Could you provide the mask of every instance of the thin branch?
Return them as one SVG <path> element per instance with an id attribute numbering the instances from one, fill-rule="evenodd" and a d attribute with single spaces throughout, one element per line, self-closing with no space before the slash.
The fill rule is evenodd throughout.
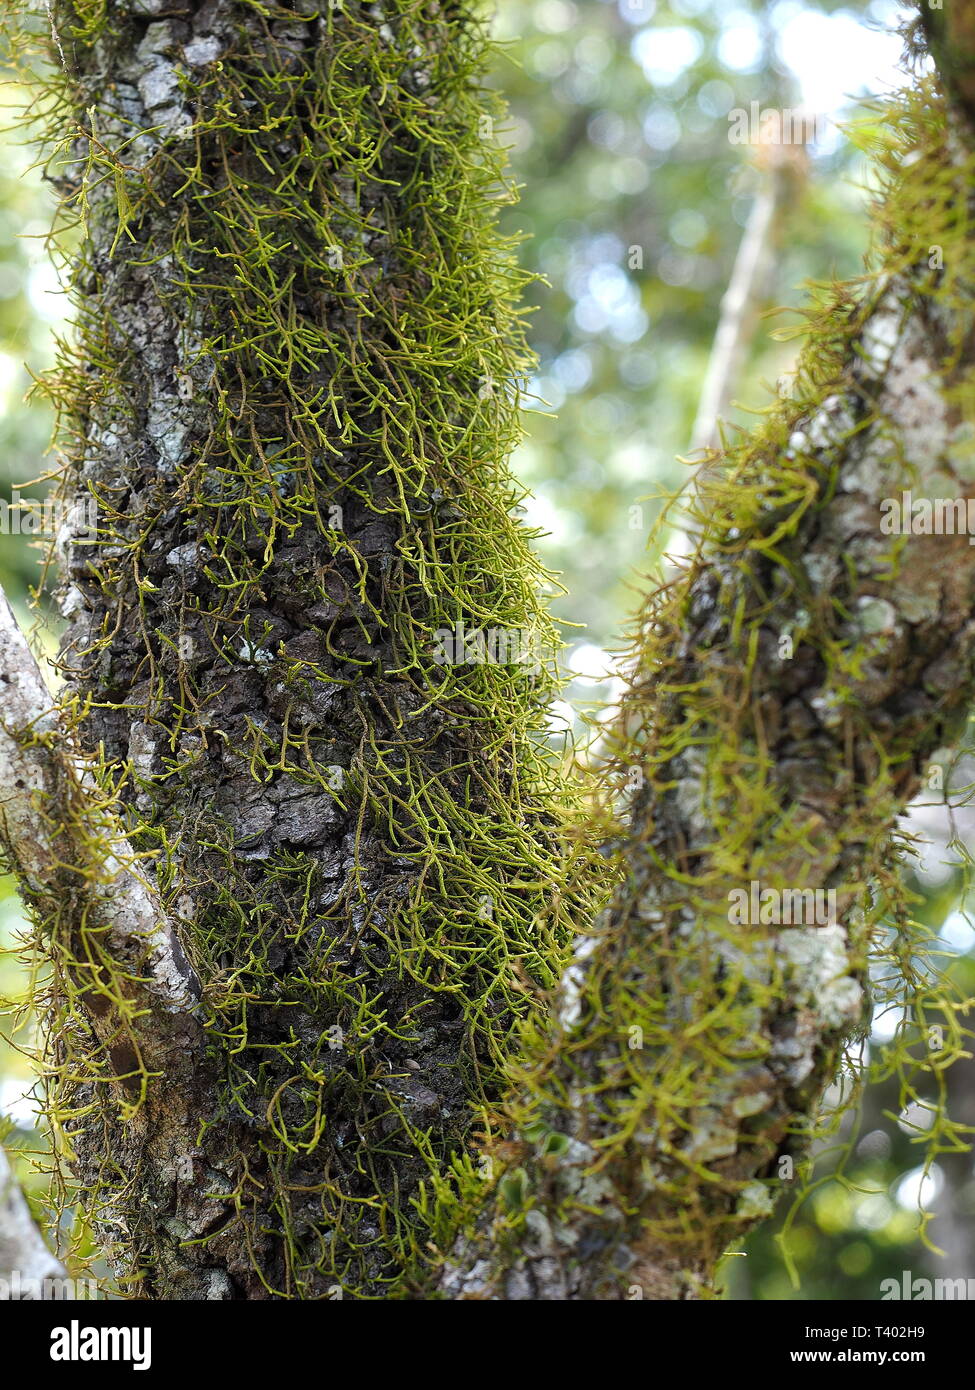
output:
<path id="1" fill-rule="evenodd" d="M 749 216 L 739 247 L 729 286 L 722 299 L 720 318 L 706 372 L 697 415 L 692 431 L 691 450 L 714 449 L 719 445 L 719 421 L 726 416 L 732 402 L 732 393 L 740 377 L 742 365 L 752 338 L 759 299 L 764 289 L 771 252 L 772 235 L 780 207 L 783 188 L 782 180 L 770 171 L 763 179 Z"/>
<path id="2" fill-rule="evenodd" d="M 764 142 L 759 148 L 756 164 L 761 180 L 738 250 L 729 285 L 722 299 L 719 322 L 713 343 L 691 439 L 691 452 L 720 449 L 719 422 L 727 416 L 755 332 L 755 324 L 761 303 L 767 296 L 769 270 L 786 208 L 793 204 L 805 177 L 808 160 L 804 146 L 812 120 L 794 122 L 793 143 Z M 706 461 L 698 472 L 702 477 L 710 467 Z"/>
<path id="3" fill-rule="evenodd" d="M 0 1288 L 4 1288 L 6 1297 L 19 1297 L 17 1290 L 31 1290 L 25 1296 L 32 1296 L 35 1288 L 43 1289 L 45 1281 L 65 1279 L 67 1273 L 59 1260 L 49 1250 L 34 1221 L 28 1203 L 17 1182 L 4 1149 L 0 1143 Z"/>
<path id="4" fill-rule="evenodd" d="M 0 840 L 26 899 L 45 917 L 53 907 L 68 902 L 73 918 L 66 928 L 97 930 L 134 1006 L 131 1023 L 146 1054 L 158 1065 L 175 1039 L 188 1040 L 185 1032 L 173 1026 L 172 1019 L 194 1016 L 201 990 L 157 891 L 124 834 L 115 809 L 96 785 L 90 770 L 62 726 L 40 670 L 5 596 L 0 593 Z"/>

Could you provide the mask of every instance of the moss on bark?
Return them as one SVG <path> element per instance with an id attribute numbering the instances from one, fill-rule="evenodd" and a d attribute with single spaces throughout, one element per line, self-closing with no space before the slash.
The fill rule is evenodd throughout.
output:
<path id="1" fill-rule="evenodd" d="M 538 598 L 542 578 L 514 512 L 519 495 L 506 470 L 527 359 L 516 302 L 524 278 L 494 224 L 494 207 L 509 196 L 493 131 L 500 109 L 480 81 L 486 42 L 479 20 L 456 8 L 405 0 L 383 6 L 119 3 L 57 7 L 53 18 L 67 69 L 57 85 L 78 132 L 54 163 L 67 214 L 84 214 L 84 247 L 72 274 L 78 333 L 50 387 L 61 413 L 68 491 L 97 501 L 98 538 L 74 537 L 65 560 L 64 707 L 87 748 L 99 749 L 130 810 L 135 848 L 148 853 L 203 985 L 207 1043 L 195 1092 L 177 1099 L 151 1084 L 139 1118 L 109 1140 L 121 1088 L 105 1050 L 85 1028 L 63 1055 L 54 1106 L 72 1138 L 89 1208 L 149 1297 L 333 1296 L 395 1293 L 439 1218 L 422 1197 L 423 1182 L 469 1152 L 475 1121 L 488 1126 L 512 1032 L 551 986 L 588 888 L 566 888 L 572 842 L 564 834 L 572 802 L 544 736 L 558 636 Z"/>

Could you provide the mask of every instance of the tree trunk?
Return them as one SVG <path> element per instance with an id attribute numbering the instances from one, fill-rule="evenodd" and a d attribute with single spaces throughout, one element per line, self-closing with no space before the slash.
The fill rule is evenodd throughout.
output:
<path id="1" fill-rule="evenodd" d="M 72 1037 L 56 1107 L 71 1130 L 87 1204 L 143 1297 L 191 1298 L 394 1294 L 440 1218 L 430 1185 L 498 1099 L 500 1066 L 517 1019 L 537 1009 L 567 940 L 572 894 L 552 894 L 565 877 L 565 795 L 540 744 L 555 636 L 536 599 L 539 575 L 511 512 L 518 498 L 505 470 L 525 352 L 511 302 L 521 280 L 492 225 L 490 202 L 501 195 L 488 96 L 477 86 L 483 45 L 478 23 L 438 5 L 265 8 L 225 1 L 176 7 L 143 0 L 91 17 L 59 7 L 55 16 L 81 132 L 61 189 L 88 204 L 88 235 L 75 283 L 82 327 L 76 365 L 62 372 L 63 407 L 77 438 L 70 478 L 100 509 L 97 542 L 74 541 L 66 561 L 64 670 L 80 739 L 118 769 L 137 851 L 147 853 L 202 981 L 206 1040 L 177 1084 L 148 1084 L 138 1051 Z M 135 1112 L 120 1132 L 117 1105 Z M 95 1085 L 75 1087 L 80 1064 Z"/>
<path id="2" fill-rule="evenodd" d="M 966 536 L 889 535 L 884 504 L 908 485 L 947 499 L 969 496 L 975 253 L 956 209 L 972 205 L 971 128 L 928 83 L 889 112 L 880 151 L 888 176 L 878 276 L 815 310 L 795 388 L 753 440 L 701 483 L 698 556 L 643 614 L 614 770 L 632 790 L 605 861 L 568 828 L 575 795 L 542 743 L 553 640 L 504 461 L 516 432 L 517 382 L 526 365 L 514 302 L 521 283 L 489 215 L 503 185 L 480 76 L 485 43 L 467 12 L 430 3 L 287 10 L 221 0 L 185 9 L 144 0 L 54 9 L 54 39 L 78 133 L 60 181 L 88 225 L 75 283 L 80 339 L 58 382 L 71 490 L 98 503 L 98 537 L 74 534 L 65 557 L 62 734 L 100 790 L 57 803 L 56 777 L 75 764 L 24 716 L 9 735 L 36 775 L 45 841 L 71 847 L 38 886 L 20 872 L 57 968 L 52 1108 L 96 1227 L 136 1296 L 179 1299 L 367 1296 L 685 1298 L 707 1292 L 722 1250 L 771 1208 L 777 1161 L 800 1151 L 842 1048 L 865 1013 L 864 969 L 895 874 L 889 833 L 933 751 L 955 735 L 975 692 L 971 647 L 975 554 Z M 756 883 L 779 894 L 835 894 L 829 921 L 733 915 L 729 903 Z M 963 52 L 970 5 L 948 21 L 952 65 Z"/>

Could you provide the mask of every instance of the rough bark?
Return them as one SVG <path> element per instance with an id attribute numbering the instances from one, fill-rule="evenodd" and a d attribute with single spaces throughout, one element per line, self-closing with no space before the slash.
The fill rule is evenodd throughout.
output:
<path id="1" fill-rule="evenodd" d="M 75 1172 L 120 1266 L 148 1297 L 243 1298 L 395 1294 L 439 1218 L 429 1189 L 500 1095 L 500 1067 L 512 1029 L 555 981 L 572 893 L 564 890 L 563 795 L 539 742 L 549 688 L 535 567 L 509 511 L 517 500 L 503 463 L 512 428 L 520 332 L 506 301 L 518 278 L 490 226 L 488 196 L 495 193 L 488 101 L 477 85 L 482 39 L 473 18 L 437 4 L 317 7 L 117 0 L 98 13 L 58 5 L 53 13 L 80 135 L 59 185 L 88 215 L 84 258 L 75 275 L 81 345 L 59 388 L 76 440 L 68 483 L 98 501 L 98 543 L 72 543 L 65 559 L 65 709 L 79 739 L 117 769 L 138 849 L 150 853 L 203 985 L 204 1036 L 191 1077 L 147 1089 L 140 1110 L 119 1133 L 97 1056 L 80 1099 L 61 1086 L 56 1103 L 71 1112 Z M 501 631 L 532 647 L 487 661 L 448 649 L 453 626 Z"/>
<path id="2" fill-rule="evenodd" d="M 829 346 L 815 341 L 799 371 L 798 396 L 730 469 L 730 486 L 705 484 L 695 510 L 708 534 L 687 573 L 644 614 L 640 669 L 628 697 L 621 758 L 643 773 L 625 833 L 626 879 L 594 932 L 583 937 L 563 981 L 558 1023 L 542 1037 L 509 1106 L 511 1130 L 492 1207 L 456 1245 L 441 1284 L 449 1297 L 521 1299 L 681 1299 L 708 1292 L 721 1253 L 770 1210 L 777 1160 L 801 1150 L 802 1132 L 866 1007 L 864 968 L 899 810 L 917 793 L 929 758 L 959 735 L 975 693 L 975 554 L 968 535 L 908 535 L 894 542 L 882 524 L 882 504 L 911 487 L 918 498 L 968 501 L 975 489 L 970 408 L 975 365 L 974 262 L 963 235 L 935 248 L 952 208 L 973 208 L 971 127 L 926 90 L 908 119 L 907 173 L 898 176 L 886 213 L 885 268 L 856 300 L 839 300 L 826 310 Z M 728 893 L 756 880 L 764 887 L 833 888 L 838 920 L 827 926 L 729 926 Z"/>
<path id="3" fill-rule="evenodd" d="M 122 1 L 53 11 L 66 97 L 81 130 L 61 187 L 87 210 L 78 362 L 64 365 L 62 403 L 75 437 L 68 482 L 99 501 L 100 539 L 66 553 L 65 721 L 116 770 L 135 852 L 148 855 L 202 986 L 199 1045 L 161 1080 L 140 1064 L 135 1105 L 93 1019 L 71 1011 L 55 1101 L 92 1217 L 143 1296 L 179 1298 L 397 1296 L 423 1287 L 423 1264 L 442 1251 L 439 1292 L 446 1297 L 683 1298 L 706 1290 L 720 1251 L 768 1208 L 772 1165 L 800 1136 L 861 1010 L 874 887 L 889 874 L 889 830 L 932 750 L 950 738 L 971 699 L 975 552 L 965 536 L 892 540 L 880 530 L 879 503 L 913 477 L 942 496 L 965 496 L 971 459 L 963 402 L 973 383 L 972 254 L 945 210 L 972 199 L 968 137 L 933 96 L 912 107 L 914 163 L 893 203 L 893 223 L 921 204 L 933 225 L 956 228 L 950 265 L 932 272 L 909 230 L 885 248 L 887 271 L 858 301 L 842 295 L 825 307 L 799 389 L 731 472 L 704 484 L 702 548 L 686 575 L 647 610 L 619 762 L 643 782 L 620 832 L 623 886 L 566 965 L 566 923 L 586 929 L 592 896 L 608 881 L 565 835 L 566 793 L 536 745 L 550 683 L 531 663 L 444 655 L 442 628 L 545 629 L 502 463 L 513 415 L 512 272 L 482 215 L 494 168 L 478 144 L 480 44 L 470 17 L 434 4 L 296 9 Z M 837 891 L 839 919 L 827 927 L 729 927 L 727 892 L 751 881 Z M 502 1067 L 522 1026 L 529 1040 L 503 1113 Z M 504 1134 L 478 1172 L 471 1156 L 473 1121 Z M 554 1023 L 541 998 L 566 966 Z"/>

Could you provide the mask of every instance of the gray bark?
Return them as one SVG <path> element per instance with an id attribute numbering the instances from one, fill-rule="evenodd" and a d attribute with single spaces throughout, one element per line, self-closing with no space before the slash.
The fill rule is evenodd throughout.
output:
<path id="1" fill-rule="evenodd" d="M 526 1012 L 540 1025 L 506 1109 L 511 1135 L 494 1157 L 504 1175 L 444 1263 L 439 1293 L 458 1298 L 685 1298 L 703 1291 L 723 1248 L 769 1208 L 765 1179 L 815 1102 L 863 1008 L 864 884 L 888 868 L 888 833 L 932 751 L 952 738 L 973 696 L 975 552 L 964 537 L 910 538 L 899 568 L 879 527 L 879 502 L 902 485 L 906 463 L 943 496 L 968 495 L 953 447 L 965 434 L 956 392 L 975 360 L 970 305 L 946 309 L 922 263 L 879 284 L 832 389 L 765 458 L 766 480 L 801 459 L 813 504 L 771 545 L 783 512 L 760 507 L 746 526 L 715 523 L 672 608 L 650 608 L 647 622 L 671 624 L 627 702 L 632 758 L 652 770 L 626 827 L 624 883 L 565 971 L 554 1021 L 478 970 L 482 936 L 445 955 L 454 882 L 433 883 L 412 798 L 370 798 L 368 781 L 408 772 L 441 790 L 443 844 L 466 839 L 477 868 L 501 861 L 504 893 L 525 904 L 560 835 L 548 802 L 521 786 L 515 736 L 405 642 L 404 592 L 419 593 L 427 632 L 439 617 L 416 524 L 488 526 L 470 453 L 446 461 L 442 488 L 405 494 L 375 418 L 398 414 L 343 377 L 352 428 L 338 421 L 327 450 L 302 431 L 338 370 L 338 350 L 380 372 L 402 349 L 396 332 L 376 343 L 341 293 L 314 283 L 324 234 L 283 173 L 317 174 L 328 206 L 342 204 L 399 328 L 429 286 L 402 270 L 414 237 L 432 259 L 442 254 L 416 178 L 450 141 L 416 143 L 408 120 L 387 139 L 388 108 L 374 91 L 376 156 L 368 177 L 347 178 L 322 145 L 302 167 L 303 113 L 330 74 L 338 40 L 390 44 L 409 112 L 437 110 L 436 62 L 459 36 L 453 11 L 432 7 L 419 44 L 379 12 L 270 17 L 226 0 L 165 11 L 153 0 L 111 6 L 111 25 L 92 41 L 72 30 L 70 10 L 54 14 L 78 113 L 97 112 L 84 147 L 111 147 L 148 190 L 137 214 L 123 218 L 113 180 L 90 185 L 90 232 L 78 278 L 83 354 L 74 483 L 102 506 L 100 543 L 70 545 L 65 560 L 67 736 L 126 772 L 119 791 L 134 852 L 153 856 L 162 908 L 184 935 L 203 1001 L 176 1016 L 184 1032 L 134 1105 L 95 1008 L 89 1012 L 91 1074 L 74 1100 L 76 1171 L 106 1238 L 118 1228 L 117 1260 L 144 1296 L 201 1299 L 403 1294 L 416 1288 L 400 1233 L 432 1165 L 470 1149 L 474 1116 L 502 1103 L 496 1053 Z M 842 912 L 834 926 L 729 934 L 719 915 L 731 879 L 714 839 L 721 826 L 735 826 L 738 862 L 782 882 L 836 888 Z M 309 476 L 318 512 L 342 509 L 341 545 L 310 516 L 268 535 L 258 488 L 294 489 Z M 529 906 L 523 934 L 505 942 L 501 960 L 530 999 L 565 954 L 559 933 L 534 949 Z M 510 593 L 462 527 L 452 557 L 471 582 L 470 613 L 503 610 Z M 716 759 L 731 723 L 737 753 L 768 795 L 769 810 L 736 827 L 737 806 Z M 269 371 L 259 348 L 271 305 L 309 343 L 285 376 Z M 291 238 L 253 281 L 248 239 L 278 221 Z M 515 848 L 490 818 L 488 786 L 525 810 Z M 402 902 L 417 896 L 425 914 L 418 944 L 396 936 Z M 226 98 L 240 142 L 220 143 L 207 121 Z M 643 1050 L 627 1046 L 630 1017 L 660 1026 Z M 366 1039 L 347 1038 L 367 999 L 380 1026 Z M 398 191 L 407 237 L 393 247 L 390 187 Z M 219 250 L 234 241 L 241 275 L 223 279 Z M 320 773 L 341 768 L 350 796 L 329 795 Z M 240 92 L 258 89 L 274 108 L 254 115 Z M 707 1020 L 731 992 L 738 1021 Z M 685 1062 L 695 1083 L 686 1100 L 672 1088 Z M 227 79 L 202 87 L 198 76 L 219 60 Z M 254 189 L 254 220 L 228 194 Z M 142 940 L 156 941 L 162 918 L 153 908 Z M 781 634 L 796 635 L 795 656 L 781 658 Z M 858 654 L 854 664 L 827 660 L 827 649 Z M 657 1104 L 663 1076 L 672 1114 Z"/>
<path id="2" fill-rule="evenodd" d="M 48 1248 L 35 1224 L 27 1202 L 18 1185 L 4 1150 L 0 1144 L 0 1289 L 4 1298 L 40 1297 L 47 1281 L 65 1279 L 65 1269 Z"/>
<path id="3" fill-rule="evenodd" d="M 627 878 L 595 932 L 583 937 L 562 983 L 560 1015 L 522 1089 L 509 1100 L 519 1192 L 515 1213 L 503 1181 L 475 1231 L 457 1241 L 441 1285 L 449 1297 L 520 1299 L 682 1299 L 704 1292 L 722 1251 L 772 1208 L 766 1186 L 780 1156 L 795 1153 L 797 1123 L 812 1112 L 866 1006 L 863 974 L 871 913 L 862 889 L 889 869 L 889 836 L 900 810 L 917 793 L 929 758 L 959 735 L 975 694 L 975 553 L 967 535 L 908 535 L 898 563 L 881 525 L 881 503 L 911 485 L 921 497 L 969 498 L 975 484 L 965 397 L 975 357 L 975 320 L 967 297 L 947 306 L 925 249 L 909 273 L 879 280 L 861 331 L 851 339 L 833 391 L 814 412 L 797 420 L 783 457 L 806 465 L 814 502 L 771 553 L 750 547 L 777 529 L 792 508 L 762 509 L 750 527 L 715 528 L 678 590 L 680 600 L 647 616 L 671 635 L 660 664 L 639 673 L 627 698 L 626 739 L 657 758 L 647 788 L 635 797 L 626 850 Z M 840 911 L 836 926 L 770 929 L 730 936 L 722 914 L 728 890 L 759 875 L 766 883 L 834 888 Z M 666 1046 L 628 1051 L 625 1024 L 641 1016 L 635 1001 L 662 1000 L 672 1031 Z M 947 142 L 957 200 L 973 204 L 966 158 L 972 132 L 960 122 Z M 654 1094 L 682 1060 L 696 1084 L 671 1112 L 660 1110 Z M 728 837 L 743 837 L 744 879 L 727 878 Z M 730 736 L 741 768 L 737 785 L 724 782 L 721 758 Z M 855 670 L 830 663 L 824 639 L 863 658 Z M 700 1045 L 680 1036 L 701 1014 L 716 1011 Z M 728 1024 L 719 1006 L 729 992 L 744 1009 L 744 1022 Z M 768 813 L 749 818 L 749 792 L 767 794 Z M 754 1059 L 726 1068 L 714 1064 L 714 1052 Z M 781 454 L 769 447 L 765 477 L 772 482 Z M 796 652 L 784 659 L 778 641 L 794 634 Z M 683 746 L 666 757 L 669 739 Z"/>
<path id="4" fill-rule="evenodd" d="M 498 1099 L 497 1049 L 544 980 L 539 964 L 548 933 L 531 940 L 534 890 L 493 837 L 496 799 L 521 807 L 523 836 L 548 858 L 557 839 L 549 808 L 521 773 L 523 731 L 480 708 L 427 650 L 412 654 L 404 637 L 437 621 L 435 545 L 471 577 L 467 622 L 505 608 L 516 589 L 477 552 L 477 481 L 459 416 L 442 425 L 458 446 L 441 460 L 442 440 L 409 437 L 389 367 L 409 345 L 409 296 L 424 294 L 423 274 L 401 260 L 414 244 L 443 256 L 431 218 L 454 215 L 401 190 L 450 158 L 452 88 L 461 86 L 465 24 L 447 9 L 384 21 L 379 7 L 262 13 L 227 0 L 173 7 L 115 2 L 109 27 L 92 42 L 73 41 L 70 8 L 55 11 L 79 117 L 152 190 L 147 205 L 121 229 L 114 180 L 89 180 L 90 231 L 76 279 L 89 404 L 79 421 L 74 485 L 100 502 L 100 541 L 70 544 L 64 562 L 68 696 L 85 709 L 76 736 L 128 774 L 120 786 L 138 848 L 157 860 L 163 892 L 202 977 L 204 1029 L 189 1073 L 150 1087 L 138 1115 L 108 1138 L 113 1103 L 96 1087 L 99 1112 L 78 1126 L 76 1172 L 94 1207 L 126 1225 L 116 1256 L 148 1298 L 328 1297 L 395 1291 L 404 1276 L 390 1228 L 405 1245 L 428 1155 L 464 1152 L 477 1109 Z M 409 792 L 436 785 L 444 855 L 466 852 L 523 912 L 524 941 L 507 943 L 528 970 L 520 997 L 481 965 L 490 925 L 451 922 L 453 883 L 439 887 Z M 387 65 L 422 120 L 443 107 L 444 144 L 424 146 L 377 91 L 363 90 L 377 160 L 354 180 L 336 166 L 309 116 L 349 54 Z M 305 187 L 347 232 L 346 261 L 360 258 L 401 332 L 374 343 L 343 292 L 345 273 L 322 272 L 329 248 Z M 385 417 L 394 449 L 430 450 L 430 489 L 393 474 L 379 432 Z M 259 334 L 291 322 L 295 365 L 286 380 L 266 363 Z M 260 495 L 293 496 L 311 480 L 313 505 L 269 529 Z M 415 901 L 429 941 L 403 942 L 402 909 Z M 393 383 L 386 401 L 356 385 L 355 365 Z M 341 369 L 349 425 L 323 398 Z M 277 238 L 271 262 L 256 264 L 247 237 Z M 449 341 L 439 371 L 464 385 Z M 243 276 L 228 273 L 226 247 L 239 241 Z M 62 191 L 76 196 L 81 162 L 62 176 Z M 230 112 L 223 137 L 211 127 L 222 101 Z M 253 198 L 251 217 L 234 198 L 244 188 Z M 372 1034 L 356 1036 L 367 1003 Z M 450 327 L 462 337 L 478 327 L 466 319 Z M 493 525 L 506 500 L 491 498 Z M 364 155 L 350 134 L 348 159 Z"/>

